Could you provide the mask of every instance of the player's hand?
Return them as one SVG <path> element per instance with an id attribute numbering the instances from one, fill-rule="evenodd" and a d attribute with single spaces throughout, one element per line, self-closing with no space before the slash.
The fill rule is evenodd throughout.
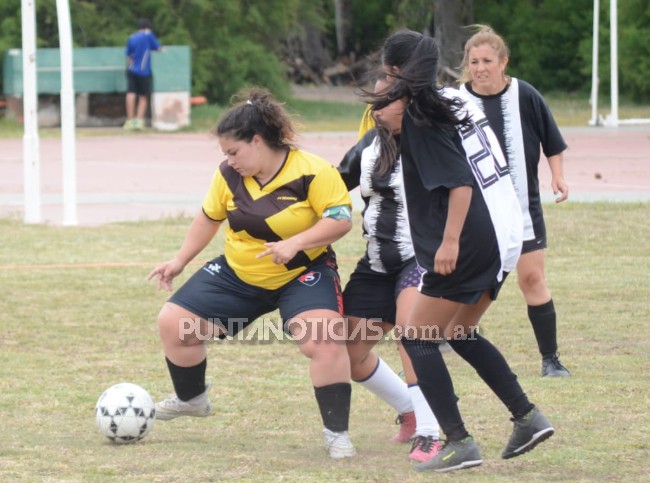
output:
<path id="1" fill-rule="evenodd" d="M 165 291 L 172 292 L 172 280 L 183 271 L 184 265 L 177 260 L 173 259 L 162 264 L 157 267 L 149 273 L 147 280 L 157 279 L 157 288 L 167 290 Z"/>
<path id="2" fill-rule="evenodd" d="M 444 276 L 449 275 L 455 271 L 459 252 L 459 243 L 457 242 L 443 241 L 435 254 L 434 263 L 434 272 Z"/>
<path id="3" fill-rule="evenodd" d="M 267 256 L 272 256 L 273 262 L 277 264 L 286 264 L 296 256 L 298 249 L 294 242 L 290 239 L 277 242 L 268 242 L 264 244 L 267 248 L 266 250 L 256 256 L 257 259 Z"/>
<path id="4" fill-rule="evenodd" d="M 562 202 L 568 199 L 569 191 L 568 186 L 562 178 L 557 180 L 552 180 L 552 188 L 553 192 L 556 197 L 556 203 Z"/>

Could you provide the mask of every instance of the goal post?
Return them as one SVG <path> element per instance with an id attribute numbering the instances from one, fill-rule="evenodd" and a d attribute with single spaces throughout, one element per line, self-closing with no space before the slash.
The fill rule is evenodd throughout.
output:
<path id="1" fill-rule="evenodd" d="M 598 115 L 598 94 L 599 80 L 598 76 L 599 58 L 599 52 L 598 48 L 599 38 L 599 20 L 600 4 L 599 0 L 594 0 L 593 13 L 593 42 L 592 65 L 592 85 L 590 101 L 592 109 L 592 117 L 587 124 L 595 126 L 617 127 L 620 125 L 643 124 L 650 124 L 650 118 L 622 119 L 619 118 L 619 96 L 618 73 L 618 30 L 617 7 L 617 0 L 610 0 L 610 98 L 611 102 L 610 113 L 605 117 Z"/>
<path id="2" fill-rule="evenodd" d="M 61 107 L 62 177 L 63 205 L 63 226 L 69 226 L 78 225 L 77 213 L 76 140 L 75 102 L 72 37 L 69 0 L 56 0 L 60 45 L 61 93 L 60 92 Z"/>
<path id="3" fill-rule="evenodd" d="M 42 217 L 40 143 L 38 128 L 38 101 L 36 31 L 36 9 L 34 0 L 21 0 L 22 56 L 23 69 L 22 78 L 23 113 L 24 124 L 23 145 L 24 220 L 25 223 L 42 223 Z M 73 52 L 69 0 L 56 0 L 60 44 L 61 96 L 61 125 L 63 192 L 63 225 L 77 225 L 76 151 Z"/>

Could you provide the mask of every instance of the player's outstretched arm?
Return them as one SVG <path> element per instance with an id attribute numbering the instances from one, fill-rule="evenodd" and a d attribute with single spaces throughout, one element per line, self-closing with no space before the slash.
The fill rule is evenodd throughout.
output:
<path id="1" fill-rule="evenodd" d="M 157 279 L 157 283 L 158 289 L 172 290 L 172 280 L 181 273 L 187 264 L 197 256 L 210 242 L 217 232 L 221 222 L 210 219 L 201 210 L 195 217 L 191 224 L 185 239 L 179 251 L 174 259 L 165 262 L 154 269 L 148 276 L 147 280 Z"/>

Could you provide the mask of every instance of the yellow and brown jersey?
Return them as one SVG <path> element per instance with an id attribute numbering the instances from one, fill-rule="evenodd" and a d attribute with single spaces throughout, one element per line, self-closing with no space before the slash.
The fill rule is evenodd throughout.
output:
<path id="1" fill-rule="evenodd" d="M 225 255 L 229 264 L 240 278 L 249 284 L 268 289 L 276 289 L 292 281 L 316 259 L 327 252 L 328 246 L 318 247 L 300 252 L 286 265 L 274 264 L 271 255 L 257 259 L 257 255 L 266 249 L 263 243 L 284 240 L 308 229 L 321 219 L 325 210 L 337 206 L 351 206 L 351 199 L 338 171 L 329 163 L 318 156 L 299 150 L 291 149 L 282 167 L 273 179 L 262 187 L 254 177 L 242 177 L 224 161 L 215 172 L 208 192 L 203 200 L 203 211 L 209 218 L 219 221 L 227 219 Z"/>
<path id="2" fill-rule="evenodd" d="M 376 126 L 376 122 L 372 115 L 371 105 L 368 105 L 363 113 L 358 132 L 358 140 L 361 140 L 365 135 L 365 134 Z"/>

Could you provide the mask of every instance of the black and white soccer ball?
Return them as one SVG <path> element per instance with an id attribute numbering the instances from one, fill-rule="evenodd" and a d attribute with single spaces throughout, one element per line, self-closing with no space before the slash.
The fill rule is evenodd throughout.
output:
<path id="1" fill-rule="evenodd" d="M 145 389 L 138 385 L 130 383 L 118 383 L 105 390 L 99 398 L 96 405 L 96 423 L 101 433 L 113 442 L 119 444 L 134 443 L 144 438 L 152 429 L 155 419 L 155 405 L 150 395 Z"/>

